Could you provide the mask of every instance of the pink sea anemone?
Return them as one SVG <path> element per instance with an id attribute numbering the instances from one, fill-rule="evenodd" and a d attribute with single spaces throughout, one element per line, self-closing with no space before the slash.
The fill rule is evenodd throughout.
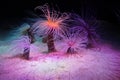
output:
<path id="1" fill-rule="evenodd" d="M 48 52 L 52 52 L 56 51 L 54 43 L 54 41 L 56 38 L 57 37 L 62 34 L 64 34 L 64 33 L 66 29 L 66 25 L 68 25 L 64 22 L 69 18 L 69 15 L 66 13 L 61 13 L 54 10 L 55 9 L 51 10 L 49 9 L 48 5 L 44 4 L 46 5 L 36 7 L 35 9 L 40 9 L 44 14 L 43 18 L 44 16 L 44 18 L 39 20 L 35 23 L 33 24 L 32 28 L 33 32 L 39 35 L 43 35 L 44 36 L 43 41 L 45 43 L 47 43 L 48 47 Z"/>
<path id="2" fill-rule="evenodd" d="M 86 32 L 85 34 L 82 30 L 80 34 L 80 30 L 79 32 L 77 31 L 74 32 L 74 28 L 71 28 L 70 31 L 66 32 L 66 34 L 60 37 L 63 37 L 61 39 L 61 43 L 60 43 L 62 47 L 62 50 L 67 53 L 79 53 L 79 51 L 86 48 L 88 40 L 87 37 Z"/>

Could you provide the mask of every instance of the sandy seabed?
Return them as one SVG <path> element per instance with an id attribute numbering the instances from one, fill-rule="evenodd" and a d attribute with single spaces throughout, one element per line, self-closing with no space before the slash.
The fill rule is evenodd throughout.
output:
<path id="1" fill-rule="evenodd" d="M 120 80 L 120 60 L 119 51 L 116 51 L 111 48 L 107 45 L 101 46 L 100 49 L 90 49 L 84 50 L 80 52 L 77 54 L 67 55 L 62 53 L 64 52 L 60 51 L 56 52 L 48 54 L 47 54 L 37 51 L 38 47 L 37 47 L 34 45 L 32 45 L 31 48 L 30 56 L 30 60 L 25 60 L 18 57 L 13 57 L 9 56 L 9 52 L 8 54 L 2 54 L 0 57 L 0 80 Z"/>

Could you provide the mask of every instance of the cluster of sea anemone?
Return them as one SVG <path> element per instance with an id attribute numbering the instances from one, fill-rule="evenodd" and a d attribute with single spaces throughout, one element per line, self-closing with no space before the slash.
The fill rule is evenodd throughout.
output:
<path id="1" fill-rule="evenodd" d="M 46 3 L 45 5 L 36 7 L 35 10 L 41 10 L 43 13 L 43 15 L 34 23 L 27 29 L 23 32 L 22 36 L 26 36 L 27 42 L 25 41 L 23 42 L 25 45 L 34 43 L 36 41 L 35 38 L 36 35 L 42 37 L 42 42 L 47 44 L 48 49 L 48 53 L 55 52 L 57 51 L 55 44 L 55 42 L 60 41 L 62 42 L 59 44 L 64 44 L 65 53 L 74 54 L 72 53 L 77 53 L 82 49 L 87 49 L 95 47 L 99 37 L 96 32 L 96 27 L 93 25 L 97 22 L 94 20 L 88 21 L 88 20 L 83 18 L 80 16 L 76 14 L 70 13 L 62 13 L 57 11 L 53 9 L 50 9 L 48 5 Z M 25 47 L 23 45 L 23 57 L 29 59 L 29 54 L 30 48 L 29 46 Z M 94 23 L 91 25 L 87 22 Z"/>

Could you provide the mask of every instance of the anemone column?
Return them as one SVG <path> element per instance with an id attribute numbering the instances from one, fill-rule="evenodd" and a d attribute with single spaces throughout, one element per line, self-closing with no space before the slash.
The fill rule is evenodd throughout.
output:
<path id="1" fill-rule="evenodd" d="M 47 40 L 48 52 L 55 52 L 56 51 L 54 41 L 54 36 L 52 32 L 51 35 L 50 33 L 47 37 Z"/>
<path id="2" fill-rule="evenodd" d="M 29 38 L 30 44 L 34 43 L 35 41 L 35 40 L 34 36 L 30 30 L 31 29 L 26 30 L 26 33 L 23 35 L 27 35 Z M 25 47 L 24 50 L 22 57 L 25 59 L 29 60 L 30 50 L 30 45 L 29 47 Z"/>
<path id="3" fill-rule="evenodd" d="M 67 50 L 67 54 L 73 54 L 78 53 L 72 48 L 70 46 Z"/>
<path id="4" fill-rule="evenodd" d="M 96 33 L 92 33 L 89 29 L 86 29 L 87 33 L 88 33 L 87 38 L 88 36 L 88 41 L 87 48 L 94 48 L 97 42 L 98 44 L 99 41 Z M 94 30 L 94 32 L 95 32 L 95 31 Z"/>
<path id="5" fill-rule="evenodd" d="M 43 43 L 47 43 L 48 51 L 49 52 L 55 52 L 56 50 L 54 42 L 54 37 L 53 33 L 51 33 L 46 36 L 48 37 L 44 37 L 42 40 Z"/>

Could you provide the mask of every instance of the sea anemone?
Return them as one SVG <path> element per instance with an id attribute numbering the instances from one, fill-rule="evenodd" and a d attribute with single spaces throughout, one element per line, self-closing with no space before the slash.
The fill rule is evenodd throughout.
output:
<path id="1" fill-rule="evenodd" d="M 60 39 L 61 44 L 60 42 L 61 46 L 60 44 L 62 50 L 66 53 L 73 53 L 71 54 L 75 53 L 78 53 L 82 50 L 86 48 L 87 42 L 88 41 L 86 33 L 81 30 L 82 31 L 77 31 L 73 29 L 75 28 L 70 28 L 68 32 L 66 32 L 66 34 L 61 36 L 61 41 Z"/>
<path id="2" fill-rule="evenodd" d="M 34 33 L 44 36 L 43 41 L 43 42 L 47 43 L 48 47 L 48 52 L 52 52 L 56 51 L 54 44 L 54 40 L 57 39 L 55 38 L 62 34 L 64 34 L 64 33 L 67 28 L 66 26 L 68 25 L 64 22 L 69 19 L 69 15 L 66 13 L 61 13 L 54 10 L 55 9 L 50 10 L 48 5 L 46 3 L 45 5 L 36 7 L 35 9 L 39 9 L 44 13 L 43 17 L 45 18 L 39 20 L 33 24 L 32 28 L 30 29 L 32 29 Z"/>
<path id="3" fill-rule="evenodd" d="M 98 27 L 97 23 L 95 19 L 86 19 L 85 17 L 85 19 L 76 14 L 72 14 L 73 26 L 75 28 L 77 28 L 75 29 L 79 31 L 83 30 L 87 35 L 88 43 L 87 42 L 88 46 L 86 47 L 90 48 L 94 47 L 98 42 L 100 39 L 98 34 L 97 33 L 96 28 Z"/>

